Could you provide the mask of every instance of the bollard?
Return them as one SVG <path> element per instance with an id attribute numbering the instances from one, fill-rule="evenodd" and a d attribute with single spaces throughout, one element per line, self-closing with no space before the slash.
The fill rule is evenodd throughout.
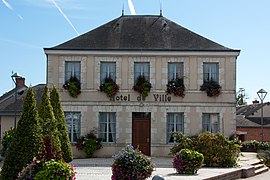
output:
<path id="1" fill-rule="evenodd" d="M 154 180 L 165 180 L 165 178 L 160 175 L 156 175 L 151 179 Z"/>

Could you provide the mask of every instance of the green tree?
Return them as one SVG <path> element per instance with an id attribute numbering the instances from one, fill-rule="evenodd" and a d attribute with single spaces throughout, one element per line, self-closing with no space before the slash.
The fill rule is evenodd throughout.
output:
<path id="1" fill-rule="evenodd" d="M 42 95 L 40 104 L 38 108 L 38 112 L 40 117 L 40 122 L 42 130 L 43 142 L 45 143 L 42 145 L 46 146 L 44 148 L 46 152 L 43 152 L 48 155 L 50 156 L 45 158 L 50 159 L 55 158 L 61 156 L 61 146 L 59 138 L 59 133 L 57 129 L 57 126 L 52 106 L 51 105 L 49 95 L 48 96 L 49 91 L 47 85 L 44 88 L 43 94 Z"/>
<path id="2" fill-rule="evenodd" d="M 245 89 L 244 88 L 240 88 L 238 92 L 237 93 L 236 98 L 236 102 L 237 106 L 246 105 L 247 104 L 246 99 L 248 99 L 245 93 Z"/>
<path id="3" fill-rule="evenodd" d="M 21 117 L 18 123 L 17 128 L 15 132 L 14 138 L 8 151 L 5 159 L 1 173 L 1 179 L 10 180 L 16 179 L 17 175 L 21 171 L 23 167 L 30 163 L 33 158 L 37 153 L 40 148 L 41 144 L 40 128 L 39 123 L 39 119 L 38 112 L 36 106 L 36 102 L 33 89 L 30 87 L 27 91 L 26 95 L 24 99 L 23 110 Z"/>
<path id="4" fill-rule="evenodd" d="M 61 147 L 63 158 L 66 162 L 68 162 L 72 161 L 72 151 L 67 129 L 66 124 L 64 113 L 62 107 L 60 100 L 60 96 L 55 86 L 53 86 L 53 88 L 50 94 L 51 106 L 52 104 L 54 114 L 56 121 L 57 127 L 59 134 L 59 138 L 61 143 Z"/>

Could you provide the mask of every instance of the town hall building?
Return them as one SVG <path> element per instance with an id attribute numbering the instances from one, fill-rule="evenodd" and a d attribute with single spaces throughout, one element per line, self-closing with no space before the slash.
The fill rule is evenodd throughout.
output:
<path id="1" fill-rule="evenodd" d="M 148 15 L 123 15 L 105 24 L 75 38 L 54 47 L 44 49 L 47 59 L 47 84 L 51 87 L 55 84 L 60 91 L 62 104 L 65 115 L 71 143 L 75 144 L 79 136 L 86 134 L 95 129 L 98 137 L 102 139 L 102 148 L 93 155 L 99 157 L 110 157 L 128 144 L 138 147 L 145 154 L 151 156 L 167 156 L 175 141 L 171 136 L 172 132 L 180 131 L 189 136 L 193 136 L 205 131 L 216 133 L 221 133 L 228 137 L 236 133 L 236 61 L 241 50 L 230 49 L 197 34 L 162 16 Z M 73 146 L 74 156 L 79 157 L 84 156 Z"/>

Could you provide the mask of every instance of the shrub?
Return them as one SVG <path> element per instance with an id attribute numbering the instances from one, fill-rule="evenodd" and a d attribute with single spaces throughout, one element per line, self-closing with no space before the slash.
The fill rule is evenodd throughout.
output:
<path id="1" fill-rule="evenodd" d="M 204 158 L 203 154 L 199 153 L 199 152 L 187 149 L 182 149 L 180 152 L 176 153 L 176 154 L 173 159 L 173 166 L 179 174 L 195 174 L 201 168 L 203 164 Z"/>
<path id="2" fill-rule="evenodd" d="M 270 150 L 259 150 L 257 155 L 260 160 L 261 158 L 263 162 L 266 166 L 270 167 Z"/>
<path id="3" fill-rule="evenodd" d="M 175 132 L 170 135 L 174 138 L 175 142 L 176 142 L 178 143 L 174 145 L 170 150 L 170 154 L 173 154 L 174 155 L 182 149 L 187 148 L 187 149 L 191 149 L 193 146 L 193 144 L 192 139 L 187 136 L 186 136 L 181 132 Z"/>
<path id="4" fill-rule="evenodd" d="M 61 150 L 63 154 L 63 159 L 66 161 L 64 162 L 68 162 L 72 161 L 73 157 L 72 156 L 72 150 L 70 142 L 68 135 L 67 127 L 66 126 L 66 122 L 60 99 L 60 95 L 55 86 L 53 86 L 53 88 L 50 94 L 50 100 L 53 110 L 54 115 L 56 120 L 57 129 L 59 133 L 59 138 L 61 145 Z"/>
<path id="5" fill-rule="evenodd" d="M 177 144 L 174 145 L 170 150 L 171 154 L 176 154 L 178 149 L 178 153 L 182 148 L 187 148 L 198 151 L 204 155 L 204 162 L 206 166 L 211 167 L 231 167 L 235 166 L 237 162 L 237 158 L 240 152 L 240 147 L 235 141 L 231 141 L 227 138 L 226 138 L 221 134 L 212 134 L 209 132 L 206 132 L 202 133 L 197 136 L 190 138 L 180 133 L 178 133 L 174 134 Z"/>
<path id="6" fill-rule="evenodd" d="M 221 134 L 212 134 L 209 132 L 204 132 L 193 138 L 194 144 L 194 150 L 198 151 L 204 155 L 204 162 L 206 166 L 211 167 L 232 167 L 236 165 L 237 165 L 237 158 L 240 152 L 240 146 L 231 141 L 227 138 L 226 138 Z"/>
<path id="7" fill-rule="evenodd" d="M 94 129 L 87 134 L 87 135 L 79 137 L 76 144 L 76 148 L 80 150 L 84 150 L 84 153 L 85 151 L 87 157 L 92 157 L 95 151 L 102 148 L 101 141 L 101 139 L 96 137 L 96 133 Z"/>
<path id="8" fill-rule="evenodd" d="M 2 142 L 1 156 L 3 156 L 4 157 L 10 146 L 12 141 L 14 138 L 14 128 L 9 129 L 11 130 L 5 131 L 1 144 Z"/>
<path id="9" fill-rule="evenodd" d="M 75 177 L 75 173 L 74 168 L 73 166 L 66 163 L 62 161 L 57 161 L 53 159 L 44 163 L 43 164 L 41 170 L 39 170 L 35 176 L 34 180 L 56 180 L 54 179 L 61 180 L 68 180 L 66 179 L 72 180 L 76 179 Z"/>
<path id="10" fill-rule="evenodd" d="M 257 149 L 258 147 L 258 150 L 270 150 L 270 142 L 259 142 Z"/>
<path id="11" fill-rule="evenodd" d="M 259 142 L 255 140 L 251 140 L 249 141 L 245 141 L 241 144 L 242 148 L 241 146 L 241 151 L 246 152 L 257 152 L 258 146 L 259 146 Z"/>
<path id="12" fill-rule="evenodd" d="M 27 91 L 26 95 L 24 99 L 23 108 L 22 114 L 17 126 L 15 133 L 14 138 L 8 151 L 5 158 L 1 173 L 1 179 L 10 180 L 16 179 L 19 172 L 21 171 L 22 167 L 26 166 L 33 158 L 40 148 L 41 144 L 40 130 L 38 113 L 36 107 L 36 102 L 33 89 L 30 87 Z"/>
<path id="13" fill-rule="evenodd" d="M 114 161 L 112 165 L 112 180 L 125 179 L 130 179 L 143 180 L 149 178 L 154 170 L 154 165 L 148 157 L 141 153 L 138 149 L 134 149 L 132 145 L 128 145 L 123 149 L 118 153 L 119 154 L 114 155 Z"/>
<path id="14" fill-rule="evenodd" d="M 61 143 L 59 139 L 60 133 L 59 133 L 57 128 L 57 124 L 53 111 L 53 107 L 52 107 L 49 95 L 49 90 L 47 86 L 48 85 L 45 85 L 41 99 L 41 100 L 40 104 L 38 108 L 38 112 L 40 117 L 40 123 L 42 130 L 42 137 L 44 142 L 46 141 L 50 141 L 50 143 L 43 143 L 46 145 L 52 145 L 52 147 L 58 154 L 62 153 L 61 150 Z"/>

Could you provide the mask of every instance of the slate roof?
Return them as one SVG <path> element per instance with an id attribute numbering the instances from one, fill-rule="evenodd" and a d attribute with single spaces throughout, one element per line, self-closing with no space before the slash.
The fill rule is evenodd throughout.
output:
<path id="1" fill-rule="evenodd" d="M 252 115 L 263 107 L 267 105 L 269 106 L 270 104 L 270 102 L 266 102 L 262 104 L 261 103 L 257 103 L 248 105 L 240 106 L 236 107 L 236 115 L 244 115 L 246 117 L 250 116 L 251 115 Z"/>
<path id="2" fill-rule="evenodd" d="M 234 50 L 221 45 L 199 35 L 162 16 L 146 15 L 123 15 L 99 27 L 77 37 L 54 47 L 50 48 L 44 48 L 44 50 L 130 50 L 138 50 L 145 51 L 143 50 L 162 51 L 219 51 L 240 52 L 240 50 Z"/>
<path id="3" fill-rule="evenodd" d="M 236 126 L 239 127 L 260 127 L 261 125 L 261 117 L 252 117 L 252 116 L 255 112 L 260 111 L 261 108 L 267 105 L 268 107 L 270 104 L 270 102 L 267 102 L 262 104 L 260 103 L 236 107 Z M 270 127 L 270 117 L 263 117 L 263 123 L 264 127 Z"/>
<path id="4" fill-rule="evenodd" d="M 22 112 L 23 104 L 23 98 L 24 98 L 26 94 L 27 86 L 22 87 L 24 88 L 19 88 L 17 91 L 17 100 L 15 103 L 15 88 L 0 97 L 0 115 L 13 115 L 15 110 L 19 113 Z M 45 85 L 44 84 L 40 84 L 35 86 L 34 85 L 33 89 L 35 92 L 35 93 L 37 104 L 38 105 L 40 101 L 43 91 Z"/>
<path id="5" fill-rule="evenodd" d="M 248 119 L 247 119 L 242 115 L 237 115 L 236 119 L 236 123 L 237 127 L 260 127 L 260 124 L 255 123 L 251 121 Z"/>

